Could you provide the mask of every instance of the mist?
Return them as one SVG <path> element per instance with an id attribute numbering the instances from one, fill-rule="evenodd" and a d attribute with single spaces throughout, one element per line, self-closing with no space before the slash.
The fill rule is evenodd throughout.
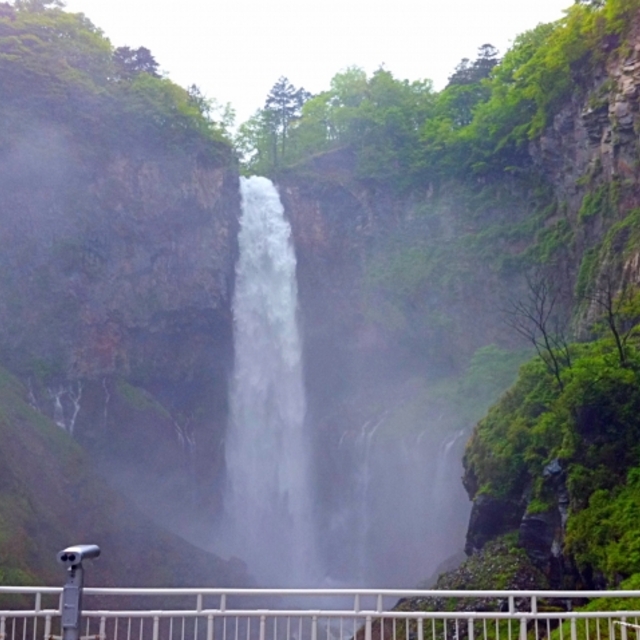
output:
<path id="1" fill-rule="evenodd" d="M 296 262 L 290 226 L 273 184 L 262 177 L 242 180 L 243 207 L 234 307 L 236 356 L 229 431 L 225 443 L 227 478 L 223 513 L 211 549 L 243 559 L 261 587 L 309 586 L 412 587 L 430 577 L 439 565 L 462 550 L 469 505 L 461 485 L 461 454 L 468 432 L 430 414 L 428 406 L 418 406 L 413 421 L 402 417 L 402 412 L 423 400 L 424 386 L 417 382 L 402 383 L 403 371 L 397 367 L 378 373 L 376 386 L 395 387 L 396 394 L 386 390 L 372 406 L 361 398 L 347 397 L 345 402 L 361 404 L 347 420 L 341 432 L 324 431 L 306 411 L 306 395 L 314 396 L 315 388 L 303 384 L 303 342 L 299 342 Z M 307 371 L 315 364 L 306 362 Z"/>

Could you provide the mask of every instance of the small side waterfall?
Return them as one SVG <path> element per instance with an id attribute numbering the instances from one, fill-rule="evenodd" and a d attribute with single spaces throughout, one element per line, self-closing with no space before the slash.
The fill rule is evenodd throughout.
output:
<path id="1" fill-rule="evenodd" d="M 231 398 L 231 424 L 226 444 L 227 481 L 223 543 L 230 552 L 247 562 L 249 569 L 264 586 L 307 586 L 317 581 L 310 474 L 310 449 L 305 428 L 305 401 L 302 374 L 301 347 L 296 318 L 297 309 L 296 262 L 290 235 L 291 231 L 274 185 L 266 177 L 241 178 L 242 211 L 235 297 L 233 306 L 235 326 L 235 373 Z"/>
<path id="2" fill-rule="evenodd" d="M 464 534 L 469 512 L 469 504 L 460 479 L 462 472 L 461 449 L 467 431 L 443 433 L 427 422 L 422 430 L 400 435 L 386 424 L 387 414 L 381 414 L 378 419 L 367 421 L 348 443 L 345 437 L 341 443 L 348 466 L 352 468 L 351 487 L 344 483 L 343 500 L 338 512 L 329 514 L 323 534 L 337 539 L 324 559 L 330 576 L 336 576 L 348 586 L 410 588 L 429 577 L 443 560 L 460 551 L 464 544 Z"/>

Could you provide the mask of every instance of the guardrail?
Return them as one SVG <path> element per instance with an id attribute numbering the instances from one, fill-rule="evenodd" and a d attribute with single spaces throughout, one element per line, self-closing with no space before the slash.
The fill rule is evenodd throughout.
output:
<path id="1" fill-rule="evenodd" d="M 133 589 L 85 588 L 81 634 L 85 640 L 344 640 L 350 638 L 357 640 L 544 640 L 640 640 L 640 591 L 454 591 L 319 589 Z M 62 635 L 60 620 L 62 589 L 46 587 L 0 587 L 0 640 L 54 640 Z"/>

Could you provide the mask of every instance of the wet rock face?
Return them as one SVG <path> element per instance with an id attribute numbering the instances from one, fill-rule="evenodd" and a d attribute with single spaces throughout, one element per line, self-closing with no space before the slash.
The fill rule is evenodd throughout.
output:
<path id="1" fill-rule="evenodd" d="M 519 543 L 535 566 L 545 573 L 552 587 L 561 587 L 566 581 L 575 579 L 574 570 L 569 559 L 563 556 L 564 541 L 570 498 L 567 486 L 567 475 L 566 470 L 560 460 L 554 459 L 543 469 L 543 492 L 549 496 L 550 507 L 546 510 L 534 513 L 525 513 L 519 527 Z"/>
<path id="2" fill-rule="evenodd" d="M 237 176 L 223 164 L 202 166 L 195 157 L 130 157 L 118 155 L 88 164 L 71 153 L 77 141 L 67 139 L 62 143 L 60 133 L 30 151 L 34 155 L 47 152 L 51 165 L 62 165 L 56 179 L 41 181 L 39 168 L 26 162 L 21 175 L 0 177 L 0 207 L 3 213 L 2 265 L 11 275 L 0 282 L 2 330 L 0 342 L 6 355 L 25 360 L 25 353 L 61 368 L 67 374 L 82 378 L 126 373 L 140 365 L 135 360 L 145 338 L 159 334 L 185 334 L 178 324 L 212 325 L 214 315 L 229 319 L 236 245 L 238 211 Z M 8 149 L 4 161 L 8 164 L 15 149 Z"/>
<path id="3" fill-rule="evenodd" d="M 97 442 L 101 416 L 109 412 L 110 389 L 121 379 L 153 395 L 168 414 L 153 437 L 145 437 L 149 453 L 137 462 L 141 467 L 174 454 L 181 458 L 180 429 L 187 430 L 195 443 L 195 457 L 186 473 L 194 473 L 211 496 L 210 486 L 222 467 L 217 442 L 223 437 L 227 416 L 227 379 L 232 366 L 232 301 L 239 212 L 238 177 L 227 150 L 221 146 L 219 160 L 203 159 L 194 152 L 146 150 L 95 150 L 62 127 L 40 126 L 34 136 L 20 138 L 0 151 L 0 186 L 0 209 L 3 221 L 0 239 L 0 358 L 31 385 L 34 403 L 54 418 L 56 393 L 69 424 L 78 382 L 85 384 L 74 433 L 90 447 Z M 137 441 L 135 418 L 121 407 L 120 416 Z M 92 453 L 100 458 L 101 451 L 97 444 Z"/>
<path id="4" fill-rule="evenodd" d="M 467 535 L 465 551 L 468 555 L 479 553 L 487 544 L 505 534 L 518 531 L 518 546 L 523 549 L 530 561 L 546 578 L 551 586 L 555 588 L 565 585 L 576 577 L 574 569 L 569 559 L 563 556 L 564 539 L 570 498 L 566 483 L 567 479 L 566 470 L 557 458 L 545 467 L 542 474 L 543 494 L 548 497 L 548 508 L 540 510 L 531 503 L 529 488 L 525 489 L 522 495 L 499 498 L 486 494 L 477 495 L 474 500 Z"/>
<path id="5" fill-rule="evenodd" d="M 563 204 L 567 219 L 574 230 L 575 240 L 569 260 L 575 264 L 570 266 L 569 287 L 573 286 L 583 252 L 601 242 L 613 222 L 619 221 L 640 204 L 640 173 L 637 160 L 637 133 L 640 129 L 640 15 L 627 36 L 629 46 L 621 46 L 617 54 L 599 69 L 595 70 L 586 87 L 581 77 L 582 90 L 576 90 L 572 98 L 555 116 L 551 124 L 540 137 L 530 145 L 530 153 L 534 163 L 554 186 L 557 200 Z M 628 263 L 613 276 L 617 287 L 619 281 L 638 281 L 637 269 L 638 251 L 634 248 L 627 251 Z M 609 203 L 602 202 L 598 210 L 584 211 L 583 206 L 588 198 L 598 193 L 609 193 Z M 585 307 L 578 331 L 584 331 L 597 315 L 597 311 L 592 304 Z M 613 248 L 619 254 L 622 248 Z"/>
<path id="6" fill-rule="evenodd" d="M 502 499 L 481 493 L 474 500 L 469 523 L 465 548 L 465 552 L 470 555 L 479 551 L 490 541 L 518 528 L 525 507 L 522 503 L 507 499 Z"/>

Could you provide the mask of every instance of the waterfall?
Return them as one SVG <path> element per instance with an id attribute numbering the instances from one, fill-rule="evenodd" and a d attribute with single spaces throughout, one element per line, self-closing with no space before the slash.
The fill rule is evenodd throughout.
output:
<path id="1" fill-rule="evenodd" d="M 302 375 L 301 346 L 296 317 L 297 309 L 296 261 L 291 239 L 291 231 L 276 189 L 266 177 L 241 178 L 242 213 L 239 236 L 239 255 L 233 308 L 235 327 L 235 372 L 231 396 L 231 423 L 226 443 L 227 485 L 225 500 L 224 538 L 229 551 L 243 559 L 261 584 L 273 586 L 307 586 L 317 579 L 310 474 L 310 447 L 305 429 L 305 401 Z"/>
<path id="2" fill-rule="evenodd" d="M 436 420 L 420 423 L 410 432 L 400 433 L 389 425 L 393 415 L 389 412 L 365 423 L 350 441 L 341 438 L 339 445 L 345 452 L 346 466 L 352 469 L 350 492 L 344 482 L 343 499 L 336 513 L 328 513 L 323 533 L 336 539 L 325 561 L 330 576 L 337 576 L 349 586 L 375 587 L 410 588 L 429 577 L 442 561 L 460 551 L 464 544 L 464 533 L 469 513 L 469 504 L 460 479 L 462 471 L 460 450 L 466 431 L 441 433 Z"/>

